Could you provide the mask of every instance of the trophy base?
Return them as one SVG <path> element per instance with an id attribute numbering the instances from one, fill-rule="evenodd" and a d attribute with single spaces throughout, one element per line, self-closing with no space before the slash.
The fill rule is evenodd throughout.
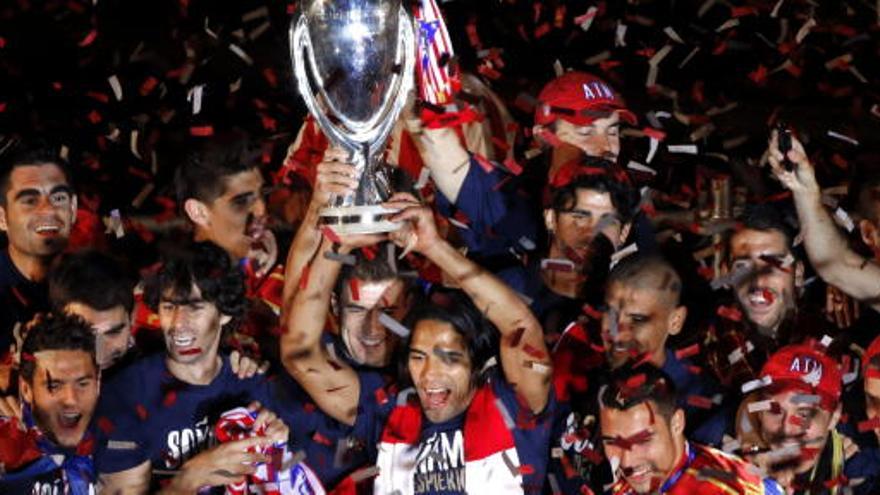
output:
<path id="1" fill-rule="evenodd" d="M 389 232 L 397 230 L 402 225 L 398 222 L 391 222 L 386 219 L 398 211 L 385 208 L 380 205 L 361 205 L 357 206 L 337 207 L 328 207 L 321 210 L 320 215 L 321 224 L 329 227 L 336 233 L 340 235 L 355 234 L 369 234 Z"/>

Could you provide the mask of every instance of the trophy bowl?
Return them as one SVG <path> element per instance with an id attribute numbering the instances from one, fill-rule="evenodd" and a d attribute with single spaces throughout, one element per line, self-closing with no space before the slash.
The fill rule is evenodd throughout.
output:
<path id="1" fill-rule="evenodd" d="M 305 0 L 301 4 L 299 17 L 291 25 L 291 56 L 298 89 L 310 113 L 330 140 L 347 151 L 359 178 L 359 186 L 353 194 L 332 197 L 329 205 L 321 211 L 321 221 L 338 233 L 375 233 L 395 230 L 400 226 L 387 218 L 394 212 L 380 206 L 391 194 L 389 181 L 381 159 L 387 139 L 412 89 L 415 59 L 415 40 L 412 20 L 400 0 Z"/>

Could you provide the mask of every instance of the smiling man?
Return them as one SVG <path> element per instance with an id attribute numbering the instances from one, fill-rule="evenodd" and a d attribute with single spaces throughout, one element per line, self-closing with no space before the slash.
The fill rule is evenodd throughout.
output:
<path id="1" fill-rule="evenodd" d="M 240 481 L 256 469 L 256 463 L 267 461 L 266 456 L 247 449 L 287 441 L 288 429 L 271 411 L 284 411 L 292 415 L 294 407 L 288 403 L 282 407 L 279 402 L 284 395 L 277 392 L 264 375 L 243 379 L 234 373 L 229 357 L 220 351 L 221 335 L 237 323 L 245 309 L 243 276 L 224 251 L 211 243 L 200 243 L 167 255 L 155 279 L 147 286 L 147 296 L 153 308 L 157 310 L 165 342 L 165 352 L 142 358 L 116 373 L 107 383 L 98 409 L 99 423 L 109 438 L 97 450 L 96 464 L 105 488 L 110 493 L 150 493 L 164 487 L 171 493 L 192 493 L 204 486 L 219 486 Z M 224 411 L 248 405 L 256 414 L 255 427 L 266 426 L 267 435 L 216 445 L 213 425 Z"/>
<path id="2" fill-rule="evenodd" d="M 402 324 L 385 322 L 405 338 L 405 377 L 414 387 L 398 396 L 376 384 L 375 374 L 359 372 L 333 358 L 319 340 L 332 292 L 326 281 L 337 279 L 339 262 L 322 254 L 335 250 L 327 240 L 309 268 L 309 283 L 293 296 L 287 330 L 282 339 L 283 364 L 326 415 L 352 427 L 355 434 L 373 446 L 379 473 L 374 483 L 374 492 L 410 494 L 487 493 L 490 489 L 505 493 L 532 493 L 541 489 L 546 468 L 550 434 L 549 425 L 555 403 L 549 387 L 552 371 L 540 327 L 524 302 L 501 281 L 472 262 L 438 236 L 431 209 L 420 205 L 411 195 L 397 194 L 385 206 L 400 211 L 393 219 L 407 226 L 389 235 L 398 246 L 408 246 L 440 267 L 467 295 L 448 296 L 413 309 Z M 350 251 L 356 244 L 339 247 L 340 252 Z M 501 369 L 489 364 L 495 356 Z M 499 334 L 500 345 L 493 342 Z"/>
<path id="3" fill-rule="evenodd" d="M 22 361 L 19 380 L 20 395 L 24 405 L 21 417 L 0 418 L 0 461 L 4 466 L 4 473 L 0 475 L 0 492 L 35 495 L 65 493 L 80 495 L 95 494 L 95 475 L 91 456 L 94 443 L 92 420 L 100 388 L 100 371 L 95 362 L 95 345 L 92 331 L 86 323 L 75 317 L 49 314 L 41 316 L 30 324 L 22 348 Z"/>
<path id="4" fill-rule="evenodd" d="M 876 464 L 867 472 L 861 468 L 860 456 L 849 445 L 851 441 L 836 430 L 842 414 L 841 394 L 843 389 L 842 378 L 837 362 L 827 355 L 827 351 L 815 342 L 784 347 L 772 355 L 761 371 L 760 377 L 769 385 L 759 389 L 757 400 L 750 407 L 752 422 L 761 441 L 771 451 L 755 456 L 755 462 L 773 476 L 791 493 L 810 493 L 831 486 L 829 493 L 842 493 L 844 479 L 857 479 L 876 478 Z M 872 481 L 859 488 L 859 484 L 853 483 L 854 493 L 872 493 L 864 490 L 874 485 Z"/>
<path id="5" fill-rule="evenodd" d="M 51 271 L 48 278 L 50 301 L 55 311 L 78 315 L 91 325 L 96 334 L 97 356 L 98 365 L 103 370 L 107 370 L 122 360 L 134 344 L 131 328 L 131 314 L 134 303 L 133 290 L 134 283 L 124 272 L 115 259 L 96 251 L 87 250 L 81 252 L 65 254 Z"/>
<path id="6" fill-rule="evenodd" d="M 692 443 L 685 438 L 685 412 L 677 407 L 675 386 L 670 378 L 651 365 L 643 365 L 638 367 L 619 369 L 599 391 L 599 418 L 602 444 L 616 481 L 610 491 L 615 495 L 626 495 L 666 493 L 717 494 L 783 494 L 774 480 L 764 480 L 754 474 L 746 462 L 715 449 Z"/>
<path id="7" fill-rule="evenodd" d="M 17 143 L 0 157 L 0 229 L 6 234 L 8 249 L 0 255 L 0 307 L 4 308 L 0 313 L 0 353 L 5 354 L 13 342 L 13 328 L 28 321 L 38 312 L 48 310 L 47 293 L 45 279 L 52 261 L 66 246 L 76 216 L 77 204 L 67 164 L 49 144 L 39 141 Z M 0 388 L 4 389 L 10 385 L 8 373 L 0 373 Z"/>

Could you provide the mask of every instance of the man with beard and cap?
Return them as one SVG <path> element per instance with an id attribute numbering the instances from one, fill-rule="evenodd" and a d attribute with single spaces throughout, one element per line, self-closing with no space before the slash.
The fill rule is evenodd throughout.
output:
<path id="1" fill-rule="evenodd" d="M 318 337 L 327 314 L 332 288 L 340 268 L 334 252 L 346 253 L 356 244 L 343 245 L 336 250 L 327 239 L 310 266 L 308 283 L 295 294 L 291 307 L 289 325 L 282 342 L 285 366 L 327 415 L 352 427 L 353 435 L 362 438 L 377 460 L 378 473 L 374 485 L 375 493 L 486 493 L 494 489 L 507 493 L 535 493 L 541 490 L 547 459 L 550 422 L 554 402 L 550 386 L 551 368 L 540 327 L 522 300 L 501 281 L 462 255 L 438 235 L 432 212 L 409 195 L 397 194 L 385 206 L 399 211 L 391 220 L 405 223 L 401 230 L 389 234 L 398 246 L 408 246 L 438 265 L 466 293 L 449 296 L 415 307 L 402 324 L 385 319 L 387 325 L 406 337 L 405 375 L 415 389 L 397 394 L 382 387 L 381 377 L 355 370 L 333 358 Z M 490 364 L 493 356 L 501 369 Z M 495 342 L 496 332 L 500 333 L 500 345 Z"/>
<path id="2" fill-rule="evenodd" d="M 0 228 L 5 234 L 8 248 L 0 254 L 0 325 L 0 359 L 4 364 L 0 364 L 0 390 L 5 390 L 14 385 L 9 374 L 11 369 L 10 347 L 14 342 L 14 329 L 28 321 L 38 312 L 48 310 L 47 290 L 45 280 L 52 261 L 65 248 L 76 218 L 77 202 L 68 165 L 55 148 L 42 140 L 14 142 L 0 157 Z"/>
<path id="3" fill-rule="evenodd" d="M 43 314 L 30 323 L 21 350 L 21 367 L 19 375 L 19 390 L 23 406 L 16 414 L 0 416 L 0 463 L 5 469 L 0 475 L 0 492 L 12 494 L 52 494 L 93 495 L 97 486 L 91 451 L 95 444 L 94 429 L 92 420 L 100 389 L 100 371 L 95 360 L 95 340 L 91 328 L 79 318 L 61 315 Z"/>
<path id="4" fill-rule="evenodd" d="M 820 344 L 811 342 L 783 347 L 771 356 L 760 373 L 761 387 L 745 400 L 738 417 L 738 438 L 745 453 L 792 494 L 825 493 L 871 493 L 880 469 L 876 463 L 876 452 L 862 451 L 847 437 L 837 431 L 842 413 L 841 395 L 842 377 L 837 364 Z"/>
<path id="5" fill-rule="evenodd" d="M 641 366 L 621 368 L 610 376 L 607 384 L 601 387 L 598 396 L 600 439 L 604 453 L 610 464 L 616 480 L 609 491 L 615 495 L 628 495 L 666 493 L 675 494 L 702 494 L 780 495 L 784 492 L 774 480 L 764 479 L 745 461 L 715 449 L 691 442 L 685 436 L 686 421 L 684 411 L 678 407 L 674 381 L 649 363 Z"/>

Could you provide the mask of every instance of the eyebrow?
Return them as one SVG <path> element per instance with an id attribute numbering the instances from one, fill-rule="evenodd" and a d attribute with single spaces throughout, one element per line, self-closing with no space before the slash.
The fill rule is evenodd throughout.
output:
<path id="1" fill-rule="evenodd" d="M 112 327 L 111 327 L 104 332 L 102 333 L 111 333 L 115 332 L 120 331 L 125 328 L 125 323 L 120 323 L 116 325 Z"/>
<path id="2" fill-rule="evenodd" d="M 20 191 L 16 194 L 14 199 L 17 200 L 26 197 L 40 196 L 40 191 L 36 188 L 28 188 Z M 49 195 L 54 194 L 58 192 L 64 192 L 72 195 L 72 190 L 69 186 L 65 185 L 57 185 L 50 190 Z"/>
<path id="3" fill-rule="evenodd" d="M 183 297 L 172 297 L 168 298 L 164 297 L 160 299 L 160 302 L 165 303 L 171 303 L 177 305 L 191 305 L 205 302 L 205 300 L 201 298 L 191 298 L 188 296 Z"/>
<path id="4" fill-rule="evenodd" d="M 256 193 L 248 191 L 250 192 L 247 192 L 241 193 L 236 195 L 231 198 L 231 201 L 236 201 L 246 199 L 257 196 L 256 195 Z"/>

